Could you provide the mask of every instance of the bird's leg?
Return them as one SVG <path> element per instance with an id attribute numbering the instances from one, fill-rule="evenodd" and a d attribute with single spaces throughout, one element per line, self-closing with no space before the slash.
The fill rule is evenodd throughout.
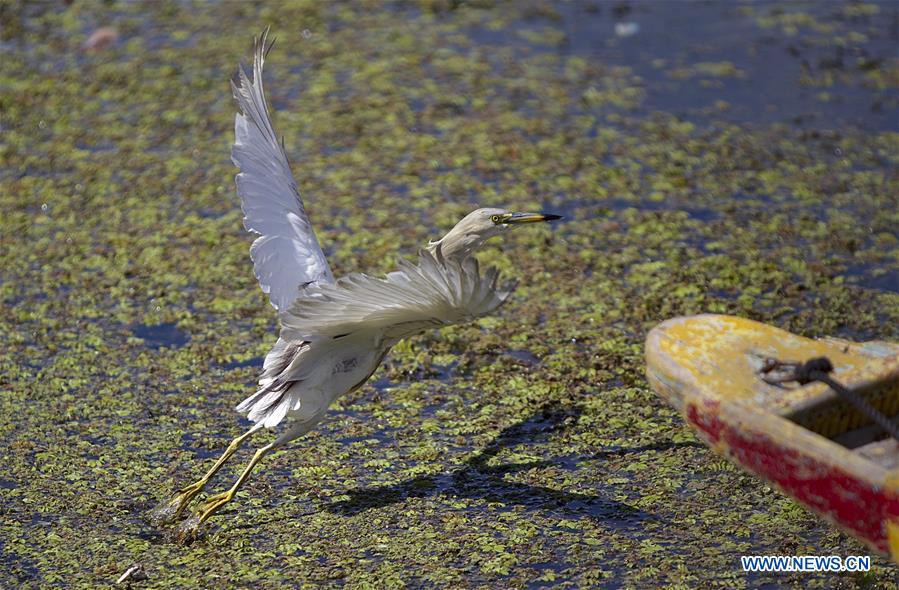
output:
<path id="1" fill-rule="evenodd" d="M 255 427 L 245 433 L 233 439 L 224 452 L 210 469 L 197 481 L 177 491 L 171 499 L 163 503 L 150 514 L 154 524 L 163 524 L 171 522 L 178 518 L 199 492 L 203 490 L 209 481 L 232 455 L 237 451 L 243 442 L 259 429 Z"/>
<path id="2" fill-rule="evenodd" d="M 274 444 L 270 444 L 258 449 L 238 479 L 228 491 L 210 496 L 204 503 L 200 510 L 200 525 L 204 522 L 216 512 L 233 499 L 237 492 L 249 477 L 252 471 L 265 455 L 274 448 Z"/>
<path id="3" fill-rule="evenodd" d="M 207 520 L 214 514 L 233 499 L 237 492 L 249 477 L 252 471 L 262 458 L 275 447 L 277 443 L 271 443 L 258 449 L 238 479 L 228 491 L 213 495 L 207 498 L 196 514 L 180 525 L 176 536 L 182 541 L 186 541 L 195 536 L 199 526 Z"/>

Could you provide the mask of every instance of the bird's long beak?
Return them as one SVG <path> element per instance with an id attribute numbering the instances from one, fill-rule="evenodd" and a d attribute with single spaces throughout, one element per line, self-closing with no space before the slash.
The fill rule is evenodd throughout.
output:
<path id="1" fill-rule="evenodd" d="M 546 222 L 561 219 L 562 216 L 553 214 L 539 213 L 510 213 L 507 218 L 503 220 L 503 223 L 510 224 L 520 224 L 542 222 Z"/>

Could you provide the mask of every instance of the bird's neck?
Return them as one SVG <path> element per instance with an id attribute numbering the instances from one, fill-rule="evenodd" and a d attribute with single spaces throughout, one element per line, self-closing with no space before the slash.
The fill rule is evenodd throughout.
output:
<path id="1" fill-rule="evenodd" d="M 455 228 L 438 241 L 429 243 L 428 250 L 433 254 L 441 256 L 446 259 L 461 261 L 471 256 L 482 245 L 486 238 L 477 234 L 458 232 Z"/>

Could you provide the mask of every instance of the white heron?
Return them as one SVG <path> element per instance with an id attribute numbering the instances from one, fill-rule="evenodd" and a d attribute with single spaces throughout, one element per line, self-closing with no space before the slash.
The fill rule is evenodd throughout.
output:
<path id="1" fill-rule="evenodd" d="M 266 43 L 267 31 L 255 41 L 253 82 L 241 66 L 238 82 L 231 85 L 241 113 L 236 115 L 232 160 L 240 170 L 235 179 L 247 230 L 258 235 L 250 250 L 256 277 L 278 312 L 281 326 L 278 342 L 266 356 L 258 390 L 235 408 L 255 424 L 247 431 L 233 440 L 212 467 L 197 481 L 181 489 L 154 511 L 153 518 L 158 524 L 176 520 L 222 466 L 249 437 L 263 428 L 274 428 L 286 422 L 283 432 L 272 442 L 259 448 L 231 489 L 208 497 L 195 515 L 183 522 L 178 532 L 181 539 L 194 535 L 198 527 L 231 500 L 263 456 L 312 430 L 337 398 L 362 386 L 375 371 L 390 348 L 402 339 L 430 329 L 469 321 L 494 311 L 508 298 L 512 287 L 498 288 L 496 268 L 481 274 L 474 254 L 485 241 L 519 225 L 559 219 L 557 215 L 512 212 L 497 208 L 480 208 L 468 214 L 443 237 L 420 252 L 416 263 L 400 261 L 398 270 L 381 279 L 356 273 L 335 280 L 306 214 L 283 147 L 276 136 L 268 111 L 262 83 L 263 62 L 273 43 Z"/>

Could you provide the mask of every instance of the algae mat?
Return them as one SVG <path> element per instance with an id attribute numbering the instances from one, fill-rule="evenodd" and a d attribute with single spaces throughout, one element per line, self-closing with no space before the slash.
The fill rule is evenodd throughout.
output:
<path id="1" fill-rule="evenodd" d="M 899 340 L 899 255 L 896 6 L 890 3 L 730 4 L 482 2 L 359 3 L 0 2 L 0 278 L 0 455 L 0 585 L 11 589 L 111 585 L 131 564 L 140 563 L 148 576 L 131 587 L 600 587 L 895 587 L 893 566 L 879 556 L 867 574 L 743 574 L 740 554 L 868 554 L 867 549 L 705 449 L 676 415 L 652 394 L 643 376 L 642 341 L 649 328 L 670 316 L 716 311 L 758 319 L 804 335 Z M 568 220 L 551 228 L 529 228 L 490 246 L 481 258 L 521 281 L 514 299 L 493 318 L 419 337 L 398 347 L 368 385 L 344 399 L 318 431 L 269 459 L 203 539 L 183 548 L 146 522 L 147 510 L 197 476 L 246 424 L 231 409 L 249 390 L 275 335 L 276 317 L 252 277 L 229 158 L 234 110 L 227 81 L 249 54 L 251 36 L 269 23 L 280 39 L 267 68 L 270 102 L 311 215 L 335 272 L 386 272 L 477 204 L 562 213 Z M 91 32 L 106 25 L 118 31 L 106 49 L 82 50 Z M 214 491 L 230 484 L 247 451 L 215 480 Z"/>

